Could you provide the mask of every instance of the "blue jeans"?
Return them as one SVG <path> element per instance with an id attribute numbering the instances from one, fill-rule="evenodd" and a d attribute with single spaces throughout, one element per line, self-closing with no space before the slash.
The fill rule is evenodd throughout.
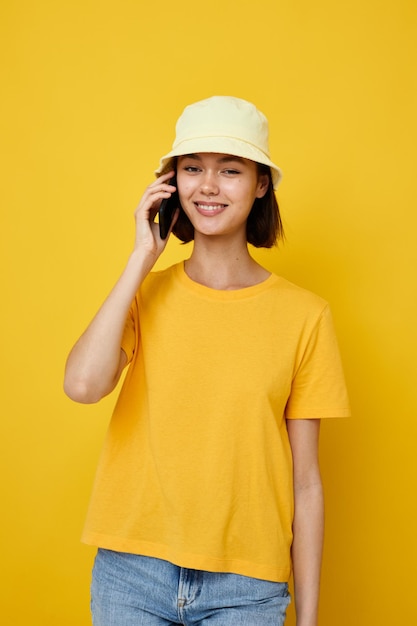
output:
<path id="1" fill-rule="evenodd" d="M 91 604 L 94 626 L 172 626 L 180 624 L 186 626 L 283 626 L 287 607 L 290 601 L 287 584 L 267 581 L 229 573 L 218 573 L 182 568 L 160 559 L 98 549 L 93 571 Z"/>

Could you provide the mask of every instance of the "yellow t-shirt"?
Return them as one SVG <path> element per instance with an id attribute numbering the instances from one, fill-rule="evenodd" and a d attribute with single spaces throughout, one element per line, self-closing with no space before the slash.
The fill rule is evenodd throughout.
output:
<path id="1" fill-rule="evenodd" d="M 133 302 L 125 330 L 122 346 L 131 362 L 110 425 L 98 469 L 83 537 L 84 542 L 100 547 L 164 559 L 182 567 L 240 574 L 284 583 L 290 577 L 293 507 L 292 462 L 286 419 L 344 417 L 350 413 L 339 353 L 327 304 L 321 298 L 273 274 L 261 284 L 233 291 L 215 290 L 195 283 L 187 276 L 182 263 L 147 277 Z"/>

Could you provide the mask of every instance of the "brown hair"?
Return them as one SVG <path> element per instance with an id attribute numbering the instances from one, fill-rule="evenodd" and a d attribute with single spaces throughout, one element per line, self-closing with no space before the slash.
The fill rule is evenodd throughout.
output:
<path id="1" fill-rule="evenodd" d="M 268 188 L 266 194 L 261 198 L 256 198 L 248 217 L 247 221 L 246 234 L 247 242 L 256 247 L 270 248 L 280 241 L 284 239 L 284 230 L 280 214 L 278 203 L 274 192 L 270 168 L 265 165 L 257 163 L 258 172 L 259 176 L 267 175 L 269 180 Z M 194 227 L 180 205 L 180 213 L 178 219 L 173 229 L 174 235 L 184 243 L 188 243 L 194 239 Z M 176 170 L 177 162 L 176 158 L 171 162 L 166 170 L 172 169 Z"/>

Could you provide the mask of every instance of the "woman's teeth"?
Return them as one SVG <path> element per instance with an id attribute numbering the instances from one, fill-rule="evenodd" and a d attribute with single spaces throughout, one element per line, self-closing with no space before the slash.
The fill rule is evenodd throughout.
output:
<path id="1" fill-rule="evenodd" d="M 208 205 L 204 204 L 196 203 L 196 205 L 199 209 L 207 211 L 215 211 L 223 208 L 227 205 L 220 204 L 214 205 Z"/>

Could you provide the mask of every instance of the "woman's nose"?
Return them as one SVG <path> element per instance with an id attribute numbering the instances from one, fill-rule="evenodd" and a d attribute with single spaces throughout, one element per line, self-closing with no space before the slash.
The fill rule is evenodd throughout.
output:
<path id="1" fill-rule="evenodd" d="M 214 195 L 218 193 L 218 187 L 217 183 L 215 179 L 215 174 L 210 172 L 205 172 L 203 175 L 203 179 L 201 182 L 201 192 L 207 195 Z"/>

